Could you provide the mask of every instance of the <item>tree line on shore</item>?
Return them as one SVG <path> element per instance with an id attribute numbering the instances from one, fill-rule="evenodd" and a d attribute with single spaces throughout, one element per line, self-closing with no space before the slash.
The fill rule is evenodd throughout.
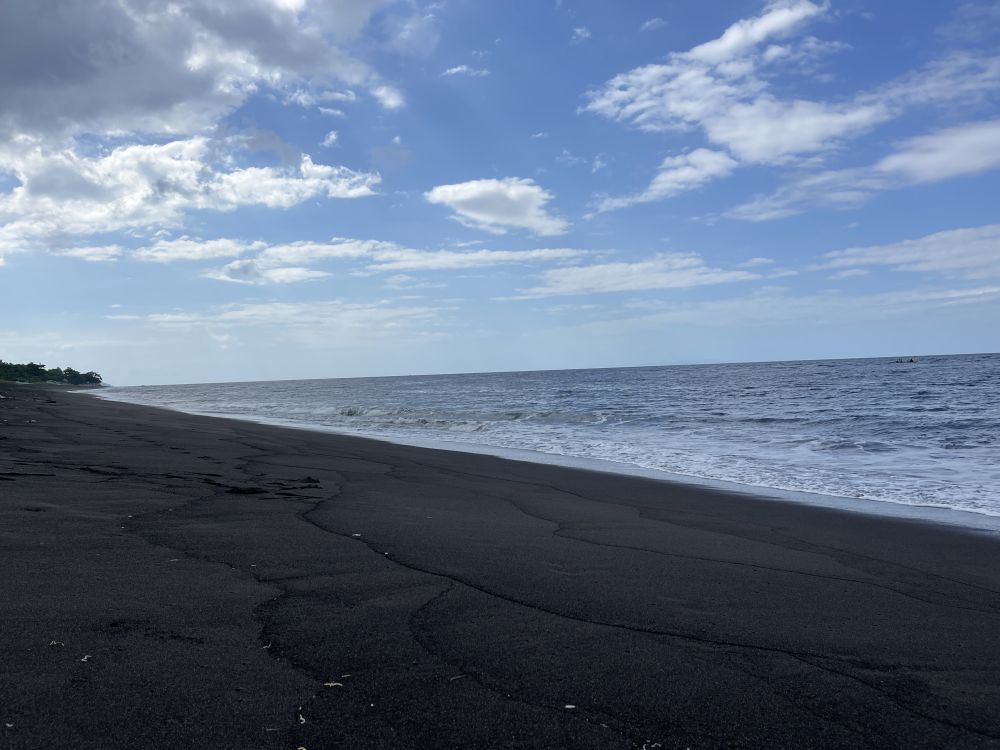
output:
<path id="1" fill-rule="evenodd" d="M 35 383 L 54 382 L 75 385 L 99 385 L 102 381 L 101 375 L 92 371 L 82 373 L 70 367 L 62 368 L 58 367 L 46 369 L 45 365 L 32 362 L 21 364 L 10 363 L 0 360 L 0 380 Z"/>

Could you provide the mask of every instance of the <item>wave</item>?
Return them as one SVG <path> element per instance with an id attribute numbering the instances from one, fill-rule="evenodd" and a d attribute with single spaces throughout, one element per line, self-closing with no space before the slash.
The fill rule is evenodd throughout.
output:
<path id="1" fill-rule="evenodd" d="M 782 489 L 906 503 L 1000 510 L 1000 389 L 996 388 L 1000 356 L 936 358 L 889 375 L 884 360 L 679 367 L 398 378 L 225 384 L 106 389 L 104 396 L 189 411 L 276 421 L 403 441 L 437 441 L 605 460 L 694 477 Z"/>

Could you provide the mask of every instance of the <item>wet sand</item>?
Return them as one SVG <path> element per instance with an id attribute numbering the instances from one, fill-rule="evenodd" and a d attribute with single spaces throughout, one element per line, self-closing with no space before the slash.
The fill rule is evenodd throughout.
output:
<path id="1" fill-rule="evenodd" d="M 59 390 L 0 385 L 0 648 L 0 748 L 515 748 L 914 747 L 1000 747 L 1000 537 L 949 527 L 795 504 L 679 484 L 182 414 L 100 400 Z"/>

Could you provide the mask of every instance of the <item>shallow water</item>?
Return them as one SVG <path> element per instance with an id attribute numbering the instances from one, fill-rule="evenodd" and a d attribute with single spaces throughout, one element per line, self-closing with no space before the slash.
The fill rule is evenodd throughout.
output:
<path id="1" fill-rule="evenodd" d="M 103 397 L 197 413 L 274 421 L 400 441 L 460 446 L 469 444 L 610 461 L 687 476 L 782 490 L 940 507 L 1000 515 L 1000 354 L 923 357 L 913 363 L 874 359 L 605 369 L 133 387 L 102 389 Z"/>

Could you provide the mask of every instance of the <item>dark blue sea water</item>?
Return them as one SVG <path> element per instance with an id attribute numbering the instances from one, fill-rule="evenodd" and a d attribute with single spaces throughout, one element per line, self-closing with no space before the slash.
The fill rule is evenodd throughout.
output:
<path id="1" fill-rule="evenodd" d="M 922 357 L 914 363 L 872 359 L 289 381 L 111 388 L 101 393 L 108 398 L 193 412 L 289 424 L 420 444 L 534 451 L 544 454 L 617 462 L 622 468 L 635 467 L 750 486 L 915 505 L 930 505 L 1000 516 L 1000 354 Z"/>

